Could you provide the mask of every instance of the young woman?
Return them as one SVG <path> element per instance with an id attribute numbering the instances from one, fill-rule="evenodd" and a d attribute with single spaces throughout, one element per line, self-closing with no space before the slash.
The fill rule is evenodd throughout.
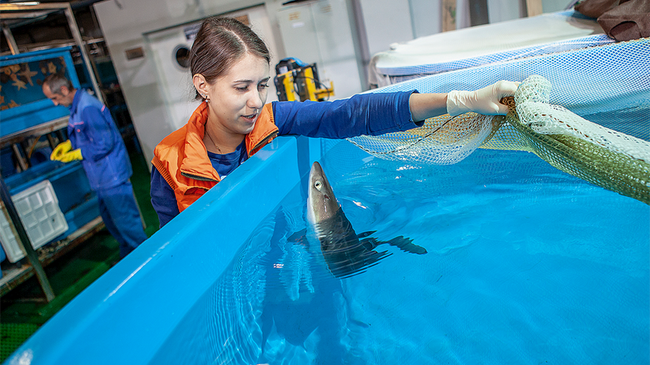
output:
<path id="1" fill-rule="evenodd" d="M 491 115 L 507 113 L 507 107 L 498 102 L 502 97 L 514 94 L 518 84 L 503 80 L 478 91 L 453 91 L 447 94 L 420 94 L 415 91 L 356 95 L 348 99 L 326 102 L 275 102 L 265 105 L 270 79 L 270 54 L 263 41 L 247 26 L 233 19 L 212 17 L 205 20 L 198 32 L 190 53 L 190 63 L 197 99 L 203 100 L 186 125 L 168 136 L 155 148 L 151 184 L 152 204 L 159 217 L 161 227 L 187 207 L 275 137 L 281 135 L 299 135 L 324 138 L 344 138 L 362 135 L 377 135 L 419 127 L 425 119 L 446 113 L 457 115 L 470 111 Z"/>

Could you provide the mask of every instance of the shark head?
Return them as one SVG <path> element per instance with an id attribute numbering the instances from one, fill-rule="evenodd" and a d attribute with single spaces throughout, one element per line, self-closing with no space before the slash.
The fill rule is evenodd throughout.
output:
<path id="1" fill-rule="evenodd" d="M 340 206 L 325 175 L 321 166 L 318 162 L 314 162 L 310 172 L 308 198 L 308 220 L 314 225 L 334 216 L 340 208 Z"/>

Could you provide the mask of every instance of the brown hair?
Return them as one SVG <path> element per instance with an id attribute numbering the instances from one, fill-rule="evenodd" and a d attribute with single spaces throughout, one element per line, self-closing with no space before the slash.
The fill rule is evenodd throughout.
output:
<path id="1" fill-rule="evenodd" d="M 67 87 L 70 92 L 75 89 L 73 86 L 71 81 L 66 78 L 63 74 L 59 73 L 55 73 L 47 76 L 43 81 L 43 85 L 47 84 L 50 90 L 53 94 L 57 94 L 62 95 L 61 89 L 63 86 Z"/>
<path id="2" fill-rule="evenodd" d="M 202 74 L 208 83 L 212 84 L 216 78 L 224 73 L 238 60 L 248 52 L 252 54 L 264 58 L 270 65 L 270 54 L 267 47 L 257 34 L 244 24 L 234 18 L 210 17 L 203 22 L 197 34 L 191 49 L 189 58 L 192 75 Z M 200 99 L 198 91 L 195 98 Z"/>

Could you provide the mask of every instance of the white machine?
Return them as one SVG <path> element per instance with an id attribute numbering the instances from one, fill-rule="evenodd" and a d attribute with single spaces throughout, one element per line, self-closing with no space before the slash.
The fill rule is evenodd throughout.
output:
<path id="1" fill-rule="evenodd" d="M 329 84 L 331 80 L 336 87 L 336 98 L 345 98 L 363 91 L 355 50 L 346 2 L 341 0 L 332 0 L 328 1 L 307 2 L 284 6 L 276 13 L 286 53 L 290 57 L 295 57 L 308 64 L 317 63 L 321 83 Z"/>

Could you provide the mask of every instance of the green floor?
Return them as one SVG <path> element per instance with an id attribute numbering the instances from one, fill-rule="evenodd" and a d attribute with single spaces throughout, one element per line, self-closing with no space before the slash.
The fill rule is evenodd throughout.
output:
<path id="1" fill-rule="evenodd" d="M 35 277 L 29 279 L 2 297 L 0 304 L 0 363 L 9 356 L 33 333 L 77 295 L 114 265 L 119 259 L 118 242 L 104 229 L 97 234 L 45 268 L 56 298 L 49 303 L 45 301 L 42 291 Z M 150 203 L 149 192 L 149 170 L 142 154 L 133 152 L 131 157 L 134 173 L 131 179 L 136 197 L 147 227 L 146 232 L 149 237 L 157 230 L 159 224 L 157 216 Z"/>

